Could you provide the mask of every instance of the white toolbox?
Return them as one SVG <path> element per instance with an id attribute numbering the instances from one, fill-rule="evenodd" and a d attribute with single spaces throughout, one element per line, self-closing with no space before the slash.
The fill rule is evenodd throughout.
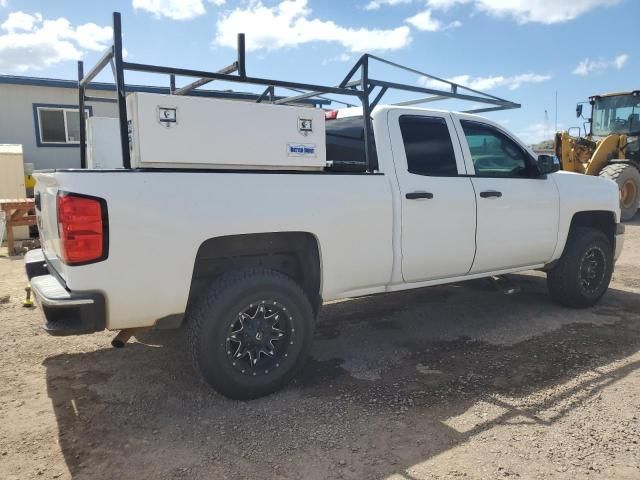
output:
<path id="1" fill-rule="evenodd" d="M 185 96 L 142 93 L 132 93 L 127 96 L 131 158 L 131 167 L 136 168 L 191 168 L 297 170 L 321 170 L 326 166 L 325 124 L 324 111 L 320 109 Z"/>
<path id="2" fill-rule="evenodd" d="M 120 138 L 119 121 L 117 118 L 105 117 L 96 117 L 92 116 L 87 119 L 86 125 L 87 129 L 87 168 L 92 169 L 112 169 L 123 168 L 122 153 Z"/>

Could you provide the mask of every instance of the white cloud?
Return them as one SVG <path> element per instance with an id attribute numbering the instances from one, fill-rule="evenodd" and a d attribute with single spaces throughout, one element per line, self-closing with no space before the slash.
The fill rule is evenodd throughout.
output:
<path id="1" fill-rule="evenodd" d="M 365 10 L 378 10 L 382 6 L 394 6 L 402 4 L 408 4 L 412 2 L 412 0 L 370 0 L 364 7 Z"/>
<path id="2" fill-rule="evenodd" d="M 132 3 L 133 8 L 143 10 L 152 13 L 157 17 L 166 17 L 175 20 L 188 20 L 196 17 L 205 14 L 205 9 L 202 0 L 133 0 Z"/>
<path id="3" fill-rule="evenodd" d="M 93 23 L 87 23 L 77 27 L 75 31 L 75 39 L 80 47 L 90 50 L 97 51 L 102 51 L 107 49 L 109 41 L 113 38 L 113 32 L 110 26 L 101 27 Z M 123 49 L 123 55 L 126 56 L 125 49 Z"/>
<path id="4" fill-rule="evenodd" d="M 19 11 L 10 13 L 6 20 L 2 24 L 0 28 L 9 33 L 14 33 L 20 31 L 30 31 L 34 28 L 35 24 L 42 21 L 42 16 L 39 12 L 32 15 Z"/>
<path id="5" fill-rule="evenodd" d="M 469 75 L 461 75 L 446 79 L 452 82 L 475 90 L 486 91 L 495 89 L 500 87 L 504 87 L 513 90 L 520 88 L 523 84 L 532 83 L 541 83 L 549 80 L 552 76 L 531 73 L 519 74 L 521 75 L 505 76 L 473 77 Z M 419 84 L 430 88 L 446 88 L 447 84 L 425 77 L 421 77 L 417 80 Z"/>
<path id="6" fill-rule="evenodd" d="M 427 5 L 435 9 L 447 10 L 459 4 L 464 4 L 469 3 L 473 0 L 427 0 Z"/>
<path id="7" fill-rule="evenodd" d="M 428 7 L 445 10 L 458 5 L 467 4 L 473 5 L 476 9 L 497 17 L 510 17 L 522 24 L 531 22 L 549 24 L 559 23 L 569 21 L 598 7 L 607 7 L 617 4 L 621 0 L 509 0 L 427 0 Z"/>
<path id="8" fill-rule="evenodd" d="M 613 68 L 620 70 L 623 68 L 629 58 L 629 54 L 620 54 L 612 60 L 608 60 L 600 59 L 594 60 L 587 58 L 579 62 L 579 63 L 573 71 L 572 73 L 576 75 L 586 76 L 595 72 L 601 72 L 608 69 Z"/>
<path id="9" fill-rule="evenodd" d="M 205 14 L 206 12 L 204 0 L 132 0 L 132 8 L 146 11 L 153 14 L 158 18 L 164 17 L 175 20 L 189 20 Z M 211 4 L 219 7 L 225 4 L 227 0 L 206 0 Z"/>
<path id="10" fill-rule="evenodd" d="M 455 21 L 445 25 L 439 20 L 432 17 L 432 11 L 428 9 L 405 20 L 419 30 L 433 32 L 459 27 L 463 24 L 459 21 Z"/>
<path id="11" fill-rule="evenodd" d="M 338 25 L 332 21 L 313 18 L 307 0 L 286 0 L 272 7 L 267 7 L 261 1 L 251 3 L 245 8 L 237 8 L 220 16 L 217 25 L 216 44 L 222 46 L 235 47 L 237 32 L 247 32 L 247 50 L 256 50 L 263 49 L 270 50 L 287 47 L 293 47 L 312 42 L 335 42 L 340 44 L 351 52 L 358 52 L 378 50 L 393 50 L 403 48 L 411 42 L 409 26 L 402 26 L 392 29 L 384 29 L 351 28 Z"/>
<path id="12" fill-rule="evenodd" d="M 414 16 L 407 19 L 407 22 L 411 24 L 418 29 L 424 31 L 439 31 L 442 27 L 442 22 L 436 19 L 432 18 L 431 14 L 431 10 L 428 9 Z"/>
<path id="13" fill-rule="evenodd" d="M 630 55 L 626 54 L 622 54 L 620 55 L 619 55 L 614 59 L 613 64 L 615 68 L 619 70 L 622 69 L 628 60 Z"/>
<path id="14" fill-rule="evenodd" d="M 6 7 L 8 2 L 8 0 L 0 0 L 0 7 Z"/>
<path id="15" fill-rule="evenodd" d="M 41 14 L 37 13 L 32 15 L 19 11 L 10 13 L 6 20 L 0 26 L 0 63 L 0 71 L 7 71 L 24 72 L 28 70 L 39 70 L 64 61 L 80 59 L 87 50 L 98 51 L 107 49 L 107 43 L 112 37 L 112 27 L 101 27 L 92 23 L 84 24 L 74 28 L 72 24 L 65 18 L 60 18 L 53 20 L 44 20 Z"/>

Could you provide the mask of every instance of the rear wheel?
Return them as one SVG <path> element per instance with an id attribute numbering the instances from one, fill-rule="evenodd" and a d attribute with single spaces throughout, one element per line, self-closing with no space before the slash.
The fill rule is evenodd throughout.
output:
<path id="1" fill-rule="evenodd" d="M 283 387 L 301 368 L 309 352 L 314 324 L 314 317 L 311 305 L 301 288 L 290 278 L 278 272 L 264 269 L 253 269 L 225 274 L 211 285 L 189 316 L 189 342 L 193 362 L 209 385 L 222 394 L 233 399 L 252 399 L 272 393 Z"/>
<path id="2" fill-rule="evenodd" d="M 599 175 L 614 181 L 619 185 L 620 197 L 621 218 L 624 222 L 632 219 L 638 210 L 640 202 L 640 171 L 633 164 L 627 163 L 613 163 L 603 168 Z"/>
<path id="3" fill-rule="evenodd" d="M 552 270 L 547 273 L 547 283 L 550 294 L 554 301 L 563 305 L 576 308 L 585 308 L 593 305 L 602 297 L 608 288 L 613 270 L 613 256 L 612 245 L 604 233 L 596 229 L 584 227 L 577 227 L 571 231 L 561 258 Z"/>

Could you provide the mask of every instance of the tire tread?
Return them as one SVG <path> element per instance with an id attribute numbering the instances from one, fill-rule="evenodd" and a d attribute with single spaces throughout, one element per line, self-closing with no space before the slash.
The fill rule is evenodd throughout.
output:
<path id="1" fill-rule="evenodd" d="M 599 176 L 613 181 L 617 184 L 619 188 L 621 187 L 620 178 L 626 172 L 630 172 L 631 177 L 636 177 L 636 182 L 638 189 L 638 195 L 640 195 L 640 168 L 632 163 L 612 163 L 607 165 L 600 171 Z M 620 203 L 621 213 L 621 219 L 624 221 L 630 220 L 634 216 L 638 209 L 638 205 L 625 209 Z"/>
<path id="2" fill-rule="evenodd" d="M 201 371 L 199 361 L 201 333 L 205 322 L 210 318 L 210 313 L 218 301 L 235 286 L 250 281 L 255 278 L 270 278 L 269 282 L 275 285 L 283 285 L 292 290 L 304 304 L 305 308 L 312 319 L 312 327 L 315 322 L 310 301 L 304 291 L 293 279 L 279 272 L 264 268 L 251 268 L 224 273 L 213 282 L 188 314 L 187 329 L 187 344 L 192 365 L 197 371 Z M 232 388 L 217 388 L 221 393 L 229 397 L 239 399 L 247 399 L 256 398 L 264 394 L 253 395 L 249 392 L 243 393 L 234 392 Z M 285 383 L 301 369 L 304 363 L 302 357 L 297 365 L 286 376 L 286 382 L 278 381 L 277 383 Z M 306 351 L 301 356 L 306 357 Z"/>
<path id="3" fill-rule="evenodd" d="M 606 242 L 610 247 L 610 243 L 603 231 L 588 227 L 575 227 L 570 232 L 562 255 L 555 267 L 547 273 L 547 283 L 549 292 L 553 300 L 562 305 L 574 308 L 584 308 L 595 304 L 601 296 L 594 299 L 587 299 L 580 294 L 572 277 L 575 273 L 573 263 L 579 261 L 575 257 L 580 254 L 587 245 L 597 239 Z M 611 270 L 606 274 L 611 277 Z M 612 263 L 612 254 L 609 260 Z M 612 270 L 612 264 L 609 269 Z"/>

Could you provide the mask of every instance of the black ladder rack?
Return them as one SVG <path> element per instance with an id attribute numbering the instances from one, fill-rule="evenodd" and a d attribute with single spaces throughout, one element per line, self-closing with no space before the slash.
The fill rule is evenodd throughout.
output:
<path id="1" fill-rule="evenodd" d="M 397 105 L 413 105 L 449 99 L 464 100 L 487 105 L 487 107 L 466 110 L 466 114 L 520 108 L 519 104 L 463 86 L 447 80 L 368 54 L 362 55 L 341 82 L 336 86 L 328 86 L 247 76 L 245 54 L 245 35 L 238 33 L 237 58 L 232 64 L 215 72 L 170 67 L 128 62 L 123 60 L 121 17 L 120 12 L 113 12 L 113 43 L 104 53 L 96 65 L 85 75 L 83 61 L 78 61 L 79 112 L 84 112 L 85 102 L 103 101 L 107 99 L 86 96 L 86 90 L 91 82 L 109 63 L 113 71 L 116 89 L 116 99 L 109 99 L 118 105 L 119 125 L 123 163 L 124 168 L 131 169 L 126 102 L 125 70 L 169 75 L 170 93 L 177 95 L 192 95 L 201 86 L 216 80 L 266 86 L 264 92 L 256 98 L 256 102 L 269 102 L 273 104 L 295 104 L 313 99 L 336 101 L 325 96 L 331 94 L 353 97 L 361 102 L 363 114 L 366 172 L 378 170 L 373 153 L 371 122 L 365 120 L 370 118 L 371 112 L 389 90 L 397 90 L 422 94 L 419 98 L 402 102 Z M 369 73 L 371 61 L 377 62 L 448 85 L 448 90 L 438 89 L 371 78 Z M 80 143 L 81 167 L 86 169 L 86 122 L 80 121 Z M 274 96 L 276 87 L 303 93 L 282 98 Z M 198 79 L 183 87 L 176 89 L 174 80 L 179 76 Z M 359 71 L 359 78 L 353 79 Z"/>

